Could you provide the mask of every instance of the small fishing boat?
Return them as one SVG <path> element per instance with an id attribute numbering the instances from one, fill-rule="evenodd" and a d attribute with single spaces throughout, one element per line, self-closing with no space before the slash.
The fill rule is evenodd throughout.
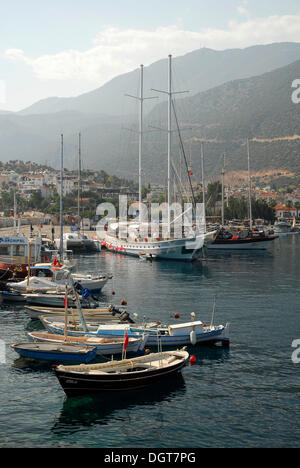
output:
<path id="1" fill-rule="evenodd" d="M 96 357 L 97 349 L 94 347 L 79 345 L 75 345 L 67 343 L 41 343 L 25 342 L 11 345 L 11 348 L 15 351 L 22 357 L 30 359 L 44 360 L 56 362 L 88 363 Z"/>
<path id="2" fill-rule="evenodd" d="M 111 275 L 96 275 L 72 273 L 66 268 L 52 264 L 41 264 L 29 267 L 28 269 L 28 276 L 23 281 L 15 282 L 8 282 L 7 285 L 22 293 L 31 292 L 41 292 L 41 293 L 49 291 L 60 291 L 64 290 L 64 283 L 69 274 L 70 274 L 75 286 L 79 291 L 87 289 L 93 293 L 100 293 L 107 283 L 112 277 Z"/>
<path id="3" fill-rule="evenodd" d="M 64 307 L 65 305 L 64 335 L 62 341 L 59 343 L 51 343 L 47 342 L 37 343 L 28 342 L 15 344 L 10 346 L 21 356 L 27 358 L 42 360 L 53 361 L 81 363 L 87 363 L 94 359 L 97 353 L 97 348 L 81 345 L 74 345 L 68 342 L 68 293 L 69 289 L 67 281 L 65 285 Z M 76 291 L 75 295 L 77 299 L 79 311 L 82 314 Z"/>
<path id="4" fill-rule="evenodd" d="M 82 309 L 84 316 L 90 321 L 118 321 L 124 321 L 129 318 L 129 314 L 125 311 L 119 310 L 112 307 L 108 307 L 104 309 Z M 58 320 L 64 317 L 64 309 L 60 308 L 48 308 L 24 306 L 25 310 L 32 320 L 38 319 L 43 316 L 46 317 L 54 317 Z M 81 320 L 77 310 L 70 309 L 68 312 L 68 316 L 70 320 Z"/>
<path id="5" fill-rule="evenodd" d="M 73 345 L 82 346 L 95 347 L 98 355 L 110 356 L 113 355 L 121 355 L 123 351 L 124 341 L 124 337 L 120 338 L 116 337 L 111 339 L 98 337 L 84 336 L 81 337 L 67 336 L 66 342 Z M 56 334 L 52 334 L 45 332 L 27 332 L 28 337 L 35 342 L 48 343 L 63 343 L 65 339 L 64 336 Z M 128 338 L 127 354 L 143 354 L 148 337 L 146 334 L 145 336 Z"/>
<path id="6" fill-rule="evenodd" d="M 50 292 L 40 293 L 24 293 L 23 296 L 27 304 L 39 306 L 50 307 L 59 307 L 59 308 L 63 307 L 64 301 L 64 294 L 57 294 L 51 291 Z M 93 308 L 91 304 L 83 298 L 80 298 L 80 301 L 84 307 L 84 305 L 89 306 Z M 69 297 L 69 306 L 75 308 L 76 306 L 76 301 Z M 94 301 L 93 305 L 95 306 L 96 304 Z"/>
<path id="7" fill-rule="evenodd" d="M 75 327 L 69 327 L 68 334 L 74 336 L 81 336 L 85 335 L 103 337 L 109 338 L 122 337 L 127 327 L 129 337 L 134 337 L 139 336 L 145 333 L 148 337 L 147 346 L 156 346 L 161 339 L 163 347 L 168 347 L 207 344 L 214 344 L 228 346 L 230 342 L 229 335 L 229 324 L 215 326 L 212 324 L 207 326 L 200 321 L 195 321 L 186 323 L 163 326 L 157 324 L 131 325 L 128 330 L 128 324 L 108 324 L 86 323 L 87 330 L 85 332 L 80 324 Z M 42 323 L 50 333 L 63 334 L 63 330 L 64 324 L 51 318 L 41 317 Z"/>
<path id="8" fill-rule="evenodd" d="M 184 350 L 179 351 L 160 352 L 132 359 L 124 359 L 107 363 L 91 365 L 71 366 L 54 366 L 53 369 L 59 382 L 67 396 L 78 396 L 91 393 L 100 392 L 119 392 L 135 390 L 145 388 L 163 381 L 179 373 L 186 364 L 189 358 L 188 352 Z"/>
<path id="9" fill-rule="evenodd" d="M 92 292 L 101 292 L 105 285 L 107 284 L 108 280 L 112 279 L 112 275 L 103 275 L 79 274 L 75 273 L 71 275 L 75 284 L 78 283 L 79 286 L 83 289 L 88 289 Z"/>
<path id="10" fill-rule="evenodd" d="M 26 301 L 26 300 L 22 294 L 16 291 L 14 291 L 7 289 L 9 290 L 3 290 L 0 292 L 1 300 L 4 302 L 21 303 L 25 303 Z"/>

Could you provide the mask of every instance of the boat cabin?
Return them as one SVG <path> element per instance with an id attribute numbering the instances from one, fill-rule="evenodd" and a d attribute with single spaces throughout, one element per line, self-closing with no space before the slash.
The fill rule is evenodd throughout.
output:
<path id="1" fill-rule="evenodd" d="M 40 260 L 41 248 L 41 239 L 37 238 L 34 241 L 24 237 L 0 237 L 0 255 L 2 262 L 4 259 L 12 262 L 12 260 L 17 260 L 18 263 L 28 263 L 30 256 L 32 263 L 36 262 Z"/>

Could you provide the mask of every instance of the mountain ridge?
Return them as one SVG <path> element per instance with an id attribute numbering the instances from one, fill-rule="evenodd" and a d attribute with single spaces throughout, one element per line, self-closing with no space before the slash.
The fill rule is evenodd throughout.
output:
<path id="1" fill-rule="evenodd" d="M 200 142 L 205 140 L 206 165 L 207 176 L 220 173 L 223 153 L 227 152 L 227 163 L 231 170 L 244 170 L 247 164 L 245 140 L 250 137 L 253 169 L 258 170 L 273 168 L 283 169 L 300 172 L 299 153 L 299 140 L 293 136 L 299 134 L 299 106 L 292 103 L 292 81 L 300 76 L 300 44 L 296 44 L 295 50 L 299 50 L 299 59 L 289 64 L 256 76 L 232 80 L 201 92 L 176 100 L 180 125 L 184 129 L 183 136 L 186 146 L 190 146 L 191 155 L 188 156 L 196 178 L 200 181 Z M 138 110 L 137 103 L 131 108 L 129 102 L 134 101 L 126 98 L 126 109 L 132 111 L 122 115 L 109 115 L 99 112 L 98 106 L 94 106 L 98 112 L 85 112 L 70 109 L 48 114 L 28 113 L 0 114 L 0 147 L 1 159 L 5 161 L 19 159 L 42 163 L 51 161 L 52 167 L 58 167 L 60 158 L 60 134 L 65 133 L 65 155 L 66 167 L 71 169 L 76 166 L 78 133 L 82 134 L 84 164 L 88 167 L 103 170 L 126 178 L 136 179 L 138 163 Z M 162 101 L 145 112 L 145 132 L 143 162 L 143 178 L 145 183 L 155 181 L 164 183 L 167 166 L 167 138 L 166 134 L 167 110 L 166 102 Z M 178 164 L 177 137 L 174 133 L 174 164 Z M 163 60 L 157 66 L 164 64 L 164 74 L 167 84 L 167 63 Z M 135 72 L 135 85 L 138 91 L 139 73 L 138 68 Z M 281 53 L 291 46 L 285 44 L 280 47 Z M 186 65 L 185 58 L 181 57 L 181 69 Z M 211 51 L 202 52 L 212 57 Z M 250 52 L 255 56 L 255 46 Z M 259 58 L 263 49 L 259 46 Z M 153 127 L 163 129 L 154 131 Z"/>
<path id="2" fill-rule="evenodd" d="M 260 75 L 264 73 L 289 64 L 300 58 L 300 43 L 285 42 L 253 46 L 242 49 L 228 49 L 221 51 L 212 49 L 202 48 L 177 57 L 173 57 L 173 63 L 174 75 L 180 78 L 180 82 L 185 83 L 185 89 L 189 90 L 191 95 L 216 87 L 230 81 Z M 115 77 L 97 89 L 87 92 L 76 97 L 51 97 L 41 100 L 18 113 L 24 115 L 35 113 L 51 113 L 66 110 L 76 110 L 85 113 L 102 113 L 108 115 L 121 115 L 132 114 L 136 111 L 134 104 L 120 98 L 127 93 L 133 94 L 138 89 L 139 75 L 139 68 Z M 167 58 L 158 60 L 145 68 L 144 78 L 145 90 L 156 89 L 165 89 L 167 81 Z M 149 111 L 154 107 L 155 103 L 147 102 Z M 119 95 L 119 101 L 115 97 Z"/>

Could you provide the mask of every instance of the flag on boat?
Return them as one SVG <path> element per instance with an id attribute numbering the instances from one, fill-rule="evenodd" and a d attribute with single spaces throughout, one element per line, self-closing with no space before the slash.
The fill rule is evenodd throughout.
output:
<path id="1" fill-rule="evenodd" d="M 128 332 L 126 331 L 125 335 L 124 346 L 124 351 L 126 351 L 128 346 L 129 342 Z"/>

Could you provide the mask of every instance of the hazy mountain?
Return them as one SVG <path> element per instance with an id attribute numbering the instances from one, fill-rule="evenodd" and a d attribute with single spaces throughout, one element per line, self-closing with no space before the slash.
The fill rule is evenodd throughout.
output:
<path id="1" fill-rule="evenodd" d="M 176 107 L 189 162 L 197 178 L 200 173 L 200 139 L 205 141 L 205 165 L 208 176 L 220 172 L 222 153 L 227 152 L 227 170 L 245 169 L 247 165 L 245 138 L 275 141 L 251 142 L 251 159 L 253 170 L 273 168 L 286 169 L 300 172 L 300 140 L 289 138 L 300 133 L 299 105 L 292 104 L 292 81 L 300 77 L 300 60 L 288 65 L 260 75 L 226 82 L 215 87 L 206 81 L 207 90 L 176 99 Z M 49 164 L 59 168 L 61 132 L 65 137 L 65 163 L 70 170 L 76 167 L 78 132 L 82 133 L 83 166 L 99 169 L 118 176 L 137 179 L 138 150 L 137 117 L 137 104 L 135 103 L 134 116 L 129 105 L 129 115 L 113 116 L 116 106 L 110 117 L 104 114 L 69 110 L 46 114 L 24 113 L 0 115 L 0 159 L 4 161 L 20 159 Z M 184 72 L 195 81 L 195 60 L 190 60 L 192 56 L 208 56 L 211 63 L 213 55 L 219 56 L 214 60 L 215 74 L 210 70 L 216 81 L 223 81 L 234 73 L 256 73 L 264 59 L 265 65 L 281 55 L 280 61 L 286 60 L 299 49 L 300 44 L 278 44 L 271 46 L 259 46 L 240 51 L 215 52 L 204 49 L 174 60 L 174 78 Z M 145 117 L 145 129 L 143 162 L 144 182 L 165 181 L 167 161 L 167 135 L 165 131 L 167 118 L 167 103 L 154 100 L 155 105 Z M 163 72 L 152 87 L 166 89 L 166 60 L 152 65 Z M 184 163 L 179 164 L 179 150 L 178 137 L 175 130 L 173 137 L 173 160 L 179 173 L 184 171 Z M 138 87 L 138 70 L 125 76 L 133 85 L 133 79 L 135 75 L 135 89 L 123 90 L 136 95 Z M 243 62 L 247 70 L 238 70 L 241 65 L 233 67 L 234 56 L 240 58 L 245 53 L 249 59 Z M 125 77 L 119 77 L 106 85 L 110 89 L 114 81 L 116 103 L 120 90 L 117 80 L 121 79 L 125 89 Z M 198 70 L 199 85 L 204 86 L 199 77 L 206 75 L 206 69 Z M 40 102 L 40 108 L 56 101 L 50 100 Z M 179 86 L 175 89 L 189 89 L 188 85 Z M 70 103 L 73 99 L 58 102 Z M 94 93 L 103 93 L 103 88 Z M 222 69 L 222 79 L 218 74 Z M 252 56 L 252 69 L 249 63 Z"/>
<path id="2" fill-rule="evenodd" d="M 260 75 L 264 73 L 289 64 L 300 59 L 300 43 L 276 43 L 275 44 L 254 46 L 244 49 L 236 49 L 219 51 L 203 48 L 173 59 L 174 81 L 174 90 L 188 90 L 191 95 L 213 88 L 229 81 Z M 21 115 L 36 114 L 46 114 L 72 110 L 84 113 L 115 115 L 125 115 L 135 113 L 137 108 L 133 99 L 125 98 L 125 94 L 138 95 L 139 68 L 129 73 L 116 77 L 98 89 L 74 98 L 62 98 L 54 97 L 40 101 L 21 111 Z M 166 90 L 168 67 L 167 58 L 145 67 L 144 80 L 145 95 L 155 95 L 150 89 Z M 157 101 L 147 101 L 147 110 L 151 110 L 155 105 Z M 161 100 L 165 97 L 160 95 Z"/>

